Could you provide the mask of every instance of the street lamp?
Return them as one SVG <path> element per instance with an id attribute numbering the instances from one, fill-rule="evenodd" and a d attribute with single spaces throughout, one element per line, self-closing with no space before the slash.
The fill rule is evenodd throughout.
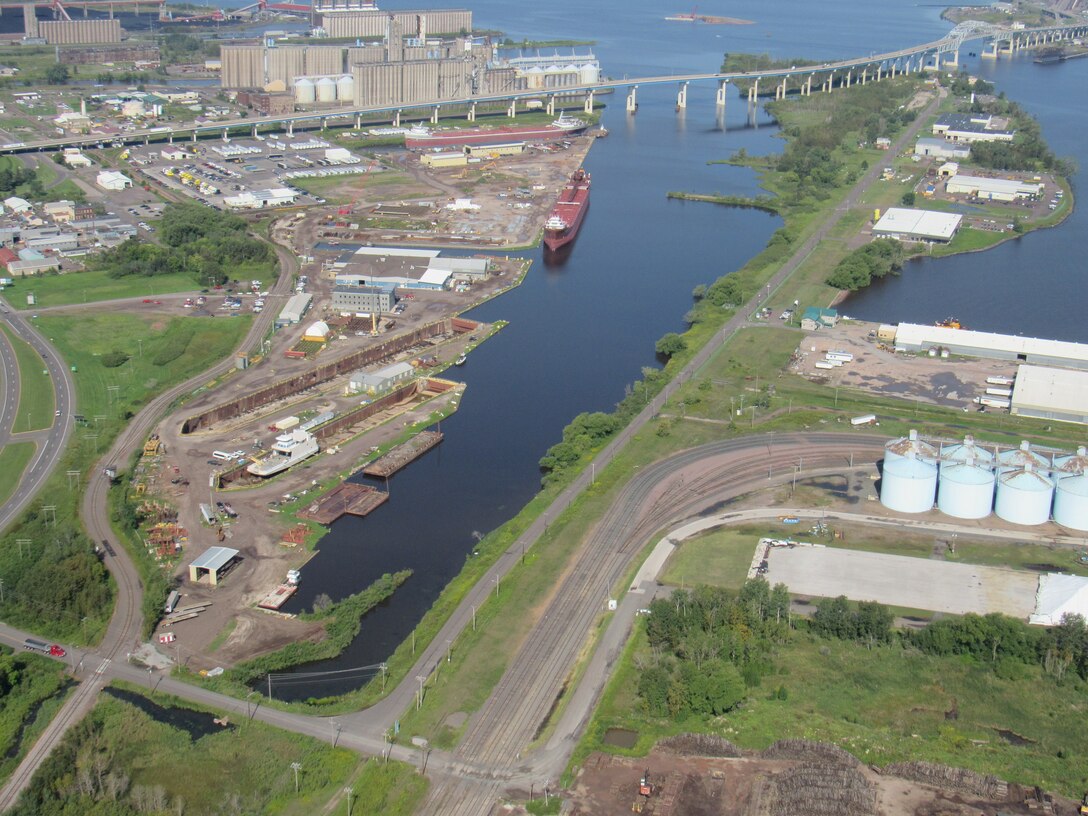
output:
<path id="1" fill-rule="evenodd" d="M 299 772 L 301 769 L 301 763 L 297 762 L 292 762 L 290 767 L 294 771 L 294 775 L 296 794 L 297 795 L 299 791 Z"/>

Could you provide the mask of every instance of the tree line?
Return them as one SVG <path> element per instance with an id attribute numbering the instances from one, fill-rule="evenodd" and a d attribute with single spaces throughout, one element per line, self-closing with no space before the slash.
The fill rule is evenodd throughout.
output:
<path id="1" fill-rule="evenodd" d="M 876 602 L 852 603 L 842 596 L 821 601 L 811 619 L 798 619 L 790 615 L 790 597 L 785 584 L 769 585 L 762 577 L 747 582 L 739 592 L 702 586 L 651 602 L 645 628 L 651 653 L 640 662 L 637 692 L 643 711 L 652 716 L 682 720 L 694 715 L 707 717 L 721 715 L 740 705 L 754 687 L 773 671 L 770 658 L 776 645 L 785 641 L 796 628 L 820 638 L 849 641 L 870 649 L 882 647 L 912 648 L 937 658 L 958 655 L 973 659 L 1004 677 L 1016 666 L 1036 666 L 1059 683 L 1071 673 L 1082 680 L 1088 680 L 1088 625 L 1081 615 L 1066 615 L 1057 627 L 1038 627 L 999 613 L 943 618 L 919 630 L 899 631 L 894 628 L 894 617 L 889 608 Z M 781 687 L 771 694 L 784 699 L 787 692 Z"/>
<path id="2" fill-rule="evenodd" d="M 874 278 L 879 279 L 898 272 L 901 269 L 906 256 L 906 251 L 900 241 L 888 238 L 875 240 L 854 250 L 841 259 L 827 279 L 827 284 L 835 288 L 856 291 L 869 285 Z"/>

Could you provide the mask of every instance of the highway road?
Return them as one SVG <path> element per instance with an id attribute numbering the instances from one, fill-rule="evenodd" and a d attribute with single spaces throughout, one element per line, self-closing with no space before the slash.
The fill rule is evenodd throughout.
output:
<path id="1" fill-rule="evenodd" d="M 103 669 L 70 698 L 0 792 L 0 813 L 13 804 L 39 765 L 65 733 L 92 706 L 99 683 L 117 674 L 105 675 L 106 667 L 125 665 L 118 657 L 137 646 L 142 632 L 142 585 L 136 568 L 124 547 L 115 546 L 104 562 L 116 582 L 117 593 L 116 606 L 104 639 L 93 655 Z M 132 419 L 88 476 L 80 512 L 85 530 L 93 541 L 115 540 L 110 527 L 107 500 L 109 482 L 103 474 L 104 467 L 113 463 L 123 467 L 175 400 L 229 370 L 234 364 L 233 354 L 220 363 L 156 397 Z M 54 383 L 64 382 L 65 388 L 57 390 L 57 403 L 62 412 L 64 436 L 51 437 L 47 448 L 52 463 L 62 455 L 71 425 L 71 383 L 66 369 L 60 365 L 60 376 L 54 375 Z M 269 293 L 283 295 L 290 290 L 297 267 L 297 257 L 284 247 L 275 244 L 281 274 Z M 238 348 L 242 350 L 254 348 L 268 332 L 277 315 L 277 310 L 269 309 L 257 316 Z M 29 500 L 45 475 L 19 491 Z M 23 322 L 15 312 L 8 308 L 7 319 Z M 54 368 L 58 367 L 55 351 L 47 357 Z M 33 462 L 29 473 L 37 472 Z"/>
<path id="2" fill-rule="evenodd" d="M 3 311 L 0 315 L 8 324 L 15 335 L 28 343 L 43 359 L 54 388 L 55 408 L 61 413 L 46 432 L 34 435 L 37 449 L 15 491 L 0 507 L 0 531 L 5 530 L 29 504 L 62 457 L 74 426 L 75 394 L 70 372 L 49 342 L 21 315 L 0 298 Z M 0 355 L 5 386 L 4 407 L 0 415 L 0 446 L 6 444 L 14 430 L 19 387 L 18 367 L 10 345 L 5 336 L 0 344 Z"/>

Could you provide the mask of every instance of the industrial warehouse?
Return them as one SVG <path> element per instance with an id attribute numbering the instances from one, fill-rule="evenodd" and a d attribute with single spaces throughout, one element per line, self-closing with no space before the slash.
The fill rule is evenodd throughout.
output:
<path id="1" fill-rule="evenodd" d="M 894 345 L 897 350 L 911 352 L 925 352 L 937 348 L 944 349 L 952 354 L 1009 360 L 1044 365 L 1088 369 L 1088 344 L 1025 337 L 936 326 L 899 323 L 894 334 Z"/>
<path id="2" fill-rule="evenodd" d="M 889 208 L 873 227 L 873 234 L 878 237 L 891 238 L 907 241 L 946 243 L 953 239 L 962 221 L 962 216 L 958 214 L 902 208 Z"/>

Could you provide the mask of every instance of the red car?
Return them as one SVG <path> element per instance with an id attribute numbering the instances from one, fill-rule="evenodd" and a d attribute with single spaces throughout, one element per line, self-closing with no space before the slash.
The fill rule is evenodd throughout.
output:
<path id="1" fill-rule="evenodd" d="M 49 653 L 51 656 L 63 658 L 66 654 L 66 650 L 59 645 L 53 643 L 49 648 Z"/>
<path id="2" fill-rule="evenodd" d="M 152 300 L 148 298 L 149 299 L 143 299 L 142 303 L 147 304 L 152 303 Z"/>

